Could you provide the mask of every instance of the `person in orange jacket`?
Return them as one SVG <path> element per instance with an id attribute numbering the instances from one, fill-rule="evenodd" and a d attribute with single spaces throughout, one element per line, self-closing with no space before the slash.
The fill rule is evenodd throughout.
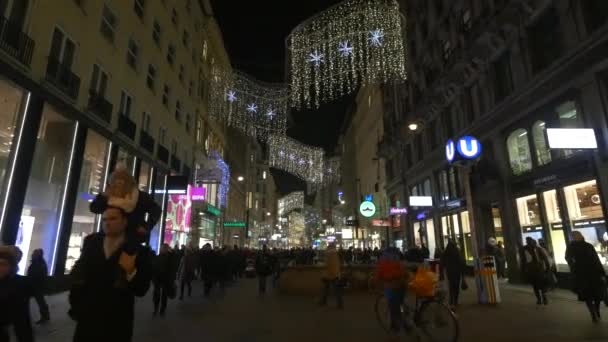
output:
<path id="1" fill-rule="evenodd" d="M 397 334 L 403 325 L 403 318 L 401 314 L 401 306 L 404 300 L 409 276 L 408 272 L 404 265 L 401 263 L 399 250 L 394 247 L 389 247 L 384 252 L 377 263 L 376 270 L 376 279 L 382 286 L 389 306 L 391 331 Z"/>

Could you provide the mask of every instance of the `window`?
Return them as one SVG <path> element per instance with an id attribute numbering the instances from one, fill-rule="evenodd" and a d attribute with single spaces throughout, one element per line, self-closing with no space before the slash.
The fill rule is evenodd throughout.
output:
<path id="1" fill-rule="evenodd" d="M 446 63 L 450 58 L 452 51 L 451 43 L 449 40 L 445 40 L 443 43 L 443 58 Z"/>
<path id="2" fill-rule="evenodd" d="M 147 80 L 147 85 L 149 89 L 154 90 L 155 88 L 156 72 L 157 74 L 156 68 L 152 65 L 150 64 L 148 69 Z"/>
<path id="3" fill-rule="evenodd" d="M 90 91 L 97 96 L 101 97 L 105 97 L 105 93 L 106 91 L 108 78 L 107 74 L 103 71 L 99 65 L 95 64 L 94 63 L 90 86 Z"/>
<path id="4" fill-rule="evenodd" d="M 534 143 L 538 165 L 543 165 L 547 164 L 551 162 L 551 153 L 548 145 L 546 140 L 545 131 L 545 122 L 541 121 L 537 121 L 532 127 L 532 131 Z"/>
<path id="5" fill-rule="evenodd" d="M 151 132 L 150 131 L 151 120 L 151 116 L 149 112 L 145 112 L 145 110 L 142 114 L 142 122 L 141 126 L 143 131 L 147 133 Z"/>
<path id="6" fill-rule="evenodd" d="M 443 170 L 441 171 L 440 171 L 438 175 L 439 195 L 440 196 L 439 201 L 446 201 L 450 199 L 448 184 L 447 171 Z"/>
<path id="7" fill-rule="evenodd" d="M 183 64 L 181 64 L 179 68 L 179 73 L 178 75 L 179 81 L 183 83 L 184 82 L 184 78 L 185 68 Z"/>
<path id="8" fill-rule="evenodd" d="M 75 43 L 70 39 L 59 29 L 55 28 L 52 39 L 51 44 L 49 55 L 49 59 L 60 64 L 69 69 L 71 69 L 74 60 L 75 52 Z"/>
<path id="9" fill-rule="evenodd" d="M 161 34 L 161 28 L 159 22 L 156 20 L 155 19 L 153 26 L 153 33 L 152 35 L 153 39 L 157 46 L 160 46 Z"/>
<path id="10" fill-rule="evenodd" d="M 129 66 L 135 70 L 137 70 L 138 57 L 139 53 L 139 48 L 137 43 L 133 38 L 129 39 L 127 55 L 127 62 Z"/>
<path id="11" fill-rule="evenodd" d="M 173 66 L 175 61 L 175 56 L 176 52 L 175 47 L 173 44 L 169 44 L 167 54 L 167 60 L 169 64 Z"/>
<path id="12" fill-rule="evenodd" d="M 196 143 L 199 144 L 202 142 L 202 135 L 203 123 L 202 119 L 199 118 L 197 114 L 196 117 Z"/>
<path id="13" fill-rule="evenodd" d="M 498 103 L 512 92 L 513 88 L 511 72 L 510 63 L 510 54 L 507 52 L 503 54 L 497 60 L 492 63 L 492 67 L 494 72 L 494 84 L 495 102 Z"/>
<path id="14" fill-rule="evenodd" d="M 203 43 L 202 54 L 203 61 L 204 60 L 206 60 L 207 56 L 207 52 L 208 46 L 207 48 L 207 43 L 205 40 Z"/>
<path id="15" fill-rule="evenodd" d="M 172 13 L 172 22 L 176 27 L 178 24 L 178 14 L 175 8 L 173 8 Z"/>
<path id="16" fill-rule="evenodd" d="M 469 7 L 462 12 L 462 21 L 463 29 L 466 31 L 470 31 L 472 27 L 472 21 L 471 10 Z"/>
<path id="17" fill-rule="evenodd" d="M 191 116 L 188 112 L 186 115 L 186 117 L 185 128 L 187 133 L 190 133 L 191 123 Z"/>
<path id="18" fill-rule="evenodd" d="M 175 115 L 175 119 L 179 122 L 181 122 L 181 103 L 182 102 L 178 101 L 176 103 Z"/>
<path id="19" fill-rule="evenodd" d="M 529 133 L 524 129 L 517 129 L 510 134 L 507 140 L 507 146 L 511 169 L 515 175 L 520 175 L 531 170 L 532 168 L 532 163 L 527 133 Z"/>
<path id="20" fill-rule="evenodd" d="M 167 107 L 169 106 L 170 94 L 170 88 L 166 83 L 164 86 L 162 100 L 163 106 L 164 104 L 166 108 Z"/>
<path id="21" fill-rule="evenodd" d="M 167 129 L 164 127 L 160 127 L 159 130 L 159 144 L 163 146 L 165 146 L 166 141 L 166 137 Z"/>
<path id="22" fill-rule="evenodd" d="M 134 10 L 137 15 L 140 19 L 143 19 L 144 16 L 145 0 L 134 0 Z"/>
<path id="23" fill-rule="evenodd" d="M 171 152 L 172 156 L 176 157 L 177 159 L 177 141 L 174 139 L 172 139 L 171 146 Z"/>
<path id="24" fill-rule="evenodd" d="M 538 72 L 542 70 L 560 57 L 563 51 L 562 44 L 562 33 L 558 16 L 554 8 L 549 8 L 537 21 L 537 22 L 528 29 L 528 37 L 532 69 L 534 73 Z"/>
<path id="25" fill-rule="evenodd" d="M 120 114 L 127 117 L 130 117 L 132 105 L 132 97 L 123 90 L 121 93 L 121 97 L 119 111 Z"/>
<path id="26" fill-rule="evenodd" d="M 194 82 L 191 80 L 189 84 L 189 91 L 188 89 L 189 96 L 191 96 L 192 98 L 193 92 Z"/>
<path id="27" fill-rule="evenodd" d="M 108 7 L 104 5 L 102 15 L 101 28 L 100 30 L 103 36 L 109 40 L 110 42 L 114 42 L 115 31 L 117 23 L 116 17 Z"/>
<path id="28" fill-rule="evenodd" d="M 182 39 L 183 45 L 186 47 L 188 47 L 190 38 L 189 34 L 185 29 L 183 32 Z"/>

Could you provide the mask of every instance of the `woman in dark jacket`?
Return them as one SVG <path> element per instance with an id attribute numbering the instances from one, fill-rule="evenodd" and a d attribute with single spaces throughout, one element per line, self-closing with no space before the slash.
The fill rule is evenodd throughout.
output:
<path id="1" fill-rule="evenodd" d="M 27 278 L 17 275 L 18 268 L 18 264 L 21 258 L 21 251 L 14 246 L 0 246 L 0 342 L 9 341 L 9 328 L 12 326 L 18 342 L 34 342 L 29 309 L 29 299 L 31 292 Z"/>
<path id="2" fill-rule="evenodd" d="M 154 264 L 153 291 L 153 295 L 154 315 L 160 313 L 161 316 L 164 316 L 166 309 L 168 298 L 175 296 L 175 273 L 169 245 L 165 243 L 161 246 L 159 254 L 155 259 Z"/>
<path id="3" fill-rule="evenodd" d="M 606 285 L 605 280 L 606 275 L 595 248 L 590 244 L 585 241 L 583 235 L 577 231 L 573 231 L 572 235 L 574 240 L 571 242 L 566 251 L 566 259 L 574 276 L 575 286 L 575 291 L 577 292 L 579 300 L 585 301 L 591 315 L 593 322 L 598 322 L 600 318 L 600 304 L 605 298 Z"/>
<path id="4" fill-rule="evenodd" d="M 449 241 L 443 254 L 440 262 L 443 276 L 444 272 L 447 276 L 449 287 L 449 304 L 454 307 L 458 305 L 459 295 L 463 280 L 462 277 L 465 266 L 465 262 L 461 252 L 454 241 Z"/>
<path id="5" fill-rule="evenodd" d="M 35 323 L 40 324 L 47 323 L 50 319 L 49 307 L 45 300 L 46 282 L 48 274 L 48 270 L 46 262 L 44 258 L 43 251 L 42 249 L 37 249 L 32 252 L 31 264 L 27 271 L 27 277 L 29 282 L 30 282 L 34 297 L 38 305 L 40 313 L 40 319 Z"/>
<path id="6" fill-rule="evenodd" d="M 530 237 L 526 237 L 526 246 L 522 247 L 521 254 L 522 270 L 529 284 L 531 284 L 535 295 L 537 299 L 537 305 L 548 305 L 548 299 L 546 295 L 548 288 L 548 276 L 551 269 L 551 263 L 547 251 L 543 248 L 538 246 L 536 240 Z"/>

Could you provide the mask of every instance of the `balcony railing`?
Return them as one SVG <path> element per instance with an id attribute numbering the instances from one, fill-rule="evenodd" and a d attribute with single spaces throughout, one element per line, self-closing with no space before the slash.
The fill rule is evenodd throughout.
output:
<path id="1" fill-rule="evenodd" d="M 157 150 L 157 156 L 158 160 L 168 164 L 169 162 L 169 153 L 168 149 L 163 146 L 159 144 Z"/>
<path id="2" fill-rule="evenodd" d="M 24 65 L 30 67 L 32 56 L 35 43 L 29 36 L 22 31 L 22 27 L 17 23 L 11 21 L 4 17 L 0 16 L 0 49 L 1 49 Z"/>
<path id="3" fill-rule="evenodd" d="M 46 73 L 46 79 L 69 97 L 75 100 L 78 98 L 81 79 L 71 71 L 70 67 L 63 64 L 53 57 L 49 57 Z"/>
<path id="4" fill-rule="evenodd" d="M 89 111 L 96 115 L 104 121 L 110 123 L 111 121 L 113 106 L 108 100 L 103 97 L 104 96 L 99 94 L 94 90 L 89 90 L 89 96 L 88 107 Z"/>
<path id="5" fill-rule="evenodd" d="M 171 168 L 179 172 L 181 169 L 181 162 L 177 157 L 173 156 L 171 156 Z"/>
<path id="6" fill-rule="evenodd" d="M 118 131 L 120 132 L 132 140 L 135 140 L 136 128 L 136 124 L 125 115 L 121 114 L 119 116 L 118 127 Z"/>
<path id="7" fill-rule="evenodd" d="M 146 132 L 142 130 L 141 132 L 140 130 L 140 145 L 142 148 L 150 153 L 154 153 L 154 146 L 155 140 Z"/>

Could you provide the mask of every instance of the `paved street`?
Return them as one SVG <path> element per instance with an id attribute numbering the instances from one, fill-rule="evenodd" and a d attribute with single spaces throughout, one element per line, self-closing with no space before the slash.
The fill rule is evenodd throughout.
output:
<path id="1" fill-rule="evenodd" d="M 382 341 L 385 335 L 376 322 L 373 310 L 373 299 L 371 295 L 351 295 L 346 297 L 346 310 L 338 311 L 331 307 L 319 308 L 315 303 L 316 299 L 303 297 L 288 297 L 272 294 L 264 298 L 257 298 L 255 281 L 244 280 L 228 289 L 226 298 L 214 298 L 208 301 L 202 299 L 200 288 L 197 283 L 194 297 L 182 302 L 176 300 L 171 303 L 166 318 L 152 317 L 150 298 L 142 299 L 137 306 L 137 318 L 134 341 L 180 341 L 185 340 L 228 341 Z M 533 297 L 527 288 L 508 285 L 503 291 L 504 302 L 498 307 L 483 307 L 473 304 L 473 293 L 470 289 L 465 294 L 462 307 L 458 309 L 463 341 L 547 341 L 608 341 L 608 309 L 604 308 L 606 320 L 598 326 L 592 324 L 582 304 L 574 301 L 573 296 L 565 291 L 559 291 L 551 294 L 552 303 L 548 306 L 537 310 Z M 54 315 L 52 324 L 37 328 L 38 342 L 69 342 L 74 325 L 66 316 L 66 298 L 64 294 L 50 297 L 51 308 Z"/>

